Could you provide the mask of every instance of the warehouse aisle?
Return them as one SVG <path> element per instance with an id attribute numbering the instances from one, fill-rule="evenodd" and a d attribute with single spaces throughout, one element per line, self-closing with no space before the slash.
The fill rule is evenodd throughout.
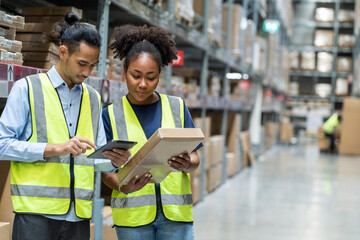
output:
<path id="1" fill-rule="evenodd" d="M 223 240 L 227 239 L 242 240 L 349 240 L 360 239 L 360 158 L 340 155 L 319 154 L 316 144 L 290 146 L 278 146 L 267 152 L 251 169 L 243 171 L 227 182 L 194 207 L 195 229 L 195 240 L 209 239 Z"/>

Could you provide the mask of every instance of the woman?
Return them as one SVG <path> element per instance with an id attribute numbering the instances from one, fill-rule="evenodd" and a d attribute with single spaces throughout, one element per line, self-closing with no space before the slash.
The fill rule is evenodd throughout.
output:
<path id="1" fill-rule="evenodd" d="M 137 141 L 138 143 L 131 151 L 132 156 L 159 127 L 171 127 L 190 128 L 194 127 L 189 111 L 181 98 L 159 94 L 155 90 L 159 82 L 161 68 L 177 58 L 175 44 L 166 31 L 155 27 L 125 25 L 115 29 L 114 36 L 114 41 L 110 46 L 117 58 L 124 59 L 124 76 L 128 89 L 128 93 L 119 104 L 111 105 L 104 109 L 103 114 L 104 124 L 108 140 L 115 139 Z M 151 174 L 147 173 L 142 176 L 138 176 L 125 186 L 119 187 L 115 174 L 111 173 L 102 175 L 104 183 L 113 189 L 111 204 L 113 212 L 113 218 L 118 239 L 131 239 L 135 240 L 146 239 L 193 239 L 192 199 L 189 173 L 197 168 L 199 164 L 199 159 L 196 150 L 203 145 L 199 145 L 194 151 L 189 154 L 180 153 L 168 160 L 169 166 L 175 170 L 159 184 L 148 183 L 151 179 Z M 173 109 L 179 109 L 181 114 L 172 114 Z"/>

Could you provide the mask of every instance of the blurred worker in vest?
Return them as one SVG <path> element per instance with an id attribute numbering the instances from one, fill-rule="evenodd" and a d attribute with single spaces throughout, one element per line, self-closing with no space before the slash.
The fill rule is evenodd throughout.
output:
<path id="1" fill-rule="evenodd" d="M 61 60 L 47 72 L 29 76 L 16 82 L 9 95 L 6 106 L 0 119 L 0 160 L 11 160 L 11 193 L 15 216 L 13 230 L 13 239 L 19 240 L 34 239 L 38 240 L 61 239 L 89 239 L 90 235 L 89 220 L 92 216 L 92 204 L 94 192 L 94 170 L 109 172 L 113 171 L 128 159 L 130 152 L 117 149 L 104 153 L 110 160 L 95 160 L 86 158 L 97 146 L 101 146 L 107 143 L 101 115 L 101 101 L 99 93 L 88 85 L 83 83 L 98 62 L 100 47 L 100 36 L 96 29 L 88 25 L 79 23 L 77 15 L 70 13 L 65 16 L 65 22 L 55 24 L 54 29 L 60 38 L 59 56 Z"/>
<path id="2" fill-rule="evenodd" d="M 335 112 L 327 119 L 323 125 L 323 129 L 325 133 L 325 134 L 330 140 L 330 152 L 333 153 L 335 152 L 335 133 L 337 129 L 338 131 L 339 125 L 340 123 L 342 118 L 341 115 L 336 112 Z"/>
<path id="3" fill-rule="evenodd" d="M 111 105 L 103 110 L 103 116 L 106 135 L 108 140 L 113 139 L 128 140 L 139 142 L 130 150 L 133 156 L 136 152 L 159 127 L 176 128 L 195 128 L 188 109 L 181 98 L 157 93 L 155 90 L 159 82 L 161 68 L 177 58 L 177 52 L 174 42 L 165 30 L 155 27 L 124 25 L 115 29 L 114 36 L 114 41 L 110 46 L 117 58 L 124 59 L 124 77 L 127 84 L 128 94 L 122 98 L 120 103 Z M 203 145 L 201 144 L 189 154 L 183 153 L 168 160 L 169 166 L 175 170 L 160 183 L 149 183 L 152 177 L 150 173 L 146 173 L 126 185 L 120 187 L 115 175 L 111 173 L 102 174 L 104 183 L 113 189 L 111 204 L 116 232 L 119 239 L 125 239 L 138 240 L 142 239 L 151 240 L 159 239 L 175 240 L 182 239 L 186 240 L 194 238 L 193 229 L 192 199 L 189 173 L 197 168 L 199 164 L 199 159 L 196 150 Z"/>

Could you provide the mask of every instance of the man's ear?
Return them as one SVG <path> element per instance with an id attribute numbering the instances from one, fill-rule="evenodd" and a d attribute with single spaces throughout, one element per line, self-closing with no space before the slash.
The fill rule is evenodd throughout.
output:
<path id="1" fill-rule="evenodd" d="M 59 55 L 60 59 L 63 59 L 67 57 L 68 55 L 68 47 L 65 45 L 61 45 L 59 48 Z"/>

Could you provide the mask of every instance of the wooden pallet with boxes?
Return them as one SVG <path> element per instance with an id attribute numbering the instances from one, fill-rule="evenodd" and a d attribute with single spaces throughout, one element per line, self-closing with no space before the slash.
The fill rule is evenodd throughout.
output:
<path id="1" fill-rule="evenodd" d="M 16 40 L 16 32 L 24 28 L 24 17 L 20 16 L 15 16 L 8 14 L 3 11 L 0 11 L 0 62 L 3 62 L 15 64 L 22 65 L 23 59 L 21 52 L 22 48 L 22 42 Z"/>
<path id="2" fill-rule="evenodd" d="M 58 52 L 59 41 L 53 31 L 53 27 L 56 22 L 64 22 L 64 15 L 70 12 L 76 13 L 81 20 L 82 16 L 82 10 L 74 7 L 27 7 L 22 10 L 26 20 L 24 28 L 16 35 L 16 39 L 23 42 L 23 49 L 24 65 L 34 67 L 45 69 L 48 69 L 55 65 L 59 59 Z"/>

